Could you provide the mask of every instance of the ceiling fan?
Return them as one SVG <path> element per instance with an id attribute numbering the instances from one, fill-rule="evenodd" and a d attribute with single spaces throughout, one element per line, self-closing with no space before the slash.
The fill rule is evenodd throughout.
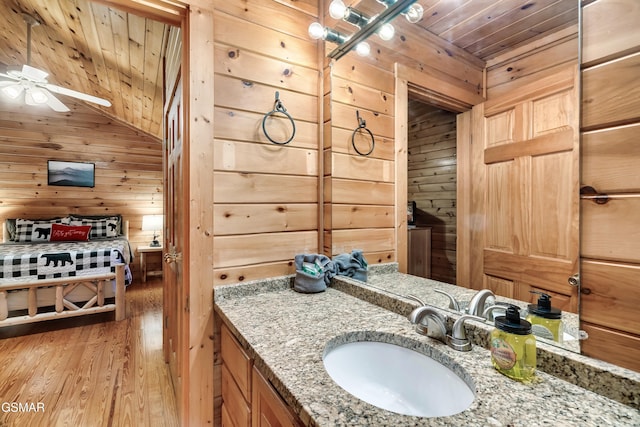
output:
<path id="1" fill-rule="evenodd" d="M 109 108 L 112 104 L 107 100 L 87 94 L 48 83 L 47 80 L 48 73 L 44 71 L 29 65 L 31 61 L 31 28 L 40 24 L 39 21 L 29 14 L 23 13 L 23 17 L 27 25 L 27 64 L 23 65 L 22 70 L 8 70 L 7 73 L 0 73 L 0 78 L 10 79 L 8 80 L 0 80 L 0 91 L 9 98 L 16 99 L 24 94 L 24 102 L 28 105 L 41 105 L 45 104 L 57 112 L 66 112 L 71 110 L 53 95 L 52 92 L 63 95 L 98 104 Z"/>

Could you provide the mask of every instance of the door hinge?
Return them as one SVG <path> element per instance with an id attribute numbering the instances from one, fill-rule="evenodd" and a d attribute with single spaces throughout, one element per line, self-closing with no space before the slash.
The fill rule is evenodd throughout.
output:
<path id="1" fill-rule="evenodd" d="M 164 319 L 164 328 L 167 329 L 168 329 L 169 325 L 169 317 L 167 314 Z"/>
<path id="2" fill-rule="evenodd" d="M 190 312 L 190 300 L 188 296 L 186 298 L 185 308 L 185 312 Z"/>

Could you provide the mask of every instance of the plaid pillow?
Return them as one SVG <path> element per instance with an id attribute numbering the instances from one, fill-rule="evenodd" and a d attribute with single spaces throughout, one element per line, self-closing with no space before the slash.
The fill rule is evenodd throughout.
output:
<path id="1" fill-rule="evenodd" d="M 46 220 L 36 220 L 22 219 L 20 218 L 16 219 L 16 224 L 15 241 L 20 242 L 45 242 L 49 241 L 51 233 L 51 225 L 55 223 L 58 224 L 69 224 L 71 218 L 66 217 L 62 218 L 57 218 Z"/>
<path id="2" fill-rule="evenodd" d="M 87 215 L 73 214 L 73 213 L 69 215 L 72 221 L 95 220 L 109 220 L 111 221 L 115 219 L 117 220 L 117 235 L 121 235 L 124 234 L 122 228 L 122 217 L 120 214 L 104 215 Z"/>
<path id="3" fill-rule="evenodd" d="M 110 218 L 98 219 L 75 219 L 71 220 L 70 225 L 77 226 L 84 226 L 88 225 L 92 226 L 89 237 L 91 239 L 109 237 L 118 237 L 118 217 L 108 217 Z"/>

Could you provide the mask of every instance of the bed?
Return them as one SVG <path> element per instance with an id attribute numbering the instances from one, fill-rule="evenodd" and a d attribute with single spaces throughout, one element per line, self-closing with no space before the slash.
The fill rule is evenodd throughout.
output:
<path id="1" fill-rule="evenodd" d="M 7 219 L 3 228 L 3 242 L 0 246 L 0 327 L 114 311 L 116 321 L 126 318 L 125 303 L 125 288 L 131 281 L 129 265 L 132 260 L 132 252 L 128 239 L 128 224 L 120 215 L 104 216 L 71 216 L 48 219 Z"/>

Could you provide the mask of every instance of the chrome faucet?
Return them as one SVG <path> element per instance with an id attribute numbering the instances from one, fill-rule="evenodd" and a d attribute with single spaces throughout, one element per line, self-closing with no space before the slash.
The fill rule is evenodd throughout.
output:
<path id="1" fill-rule="evenodd" d="M 422 305 L 422 306 L 417 308 L 412 311 L 408 318 L 411 323 L 416 325 L 416 331 L 421 334 L 440 341 L 444 343 L 446 339 L 447 332 L 446 327 L 446 322 L 444 316 L 431 307 Z"/>
<path id="2" fill-rule="evenodd" d="M 467 336 L 464 326 L 465 321 L 470 319 L 477 320 L 484 323 L 485 318 L 473 315 L 467 314 L 463 315 L 456 320 L 452 328 L 451 334 L 447 336 L 446 342 L 449 346 L 455 350 L 460 351 L 469 351 L 473 348 L 471 342 Z"/>
<path id="3" fill-rule="evenodd" d="M 442 290 L 438 289 L 434 289 L 435 292 L 447 296 L 449 299 L 449 309 L 452 309 L 458 312 L 460 311 L 460 305 L 456 298 L 450 294 Z"/>
<path id="4" fill-rule="evenodd" d="M 495 302 L 496 303 L 485 308 L 482 314 L 482 317 L 490 321 L 495 321 L 495 318 L 502 315 L 505 315 L 508 305 L 504 303 Z"/>
<path id="5" fill-rule="evenodd" d="M 490 306 L 495 304 L 495 296 L 491 290 L 487 289 L 482 289 L 475 294 L 469 303 L 467 310 L 467 314 L 478 316 L 482 316 L 486 306 Z"/>

